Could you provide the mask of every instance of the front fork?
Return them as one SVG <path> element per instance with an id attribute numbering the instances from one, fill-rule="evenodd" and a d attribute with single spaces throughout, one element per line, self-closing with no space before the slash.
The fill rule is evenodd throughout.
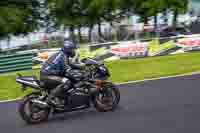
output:
<path id="1" fill-rule="evenodd" d="M 103 90 L 107 97 L 112 97 L 112 88 L 113 84 L 110 82 L 106 82 L 103 87 Z"/>

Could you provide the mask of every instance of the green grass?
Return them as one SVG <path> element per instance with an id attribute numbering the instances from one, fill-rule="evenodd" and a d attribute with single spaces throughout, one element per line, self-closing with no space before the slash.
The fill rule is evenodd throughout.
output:
<path id="1" fill-rule="evenodd" d="M 200 71 L 200 53 L 187 53 L 189 54 L 185 54 L 157 57 L 144 58 L 132 60 L 127 60 L 113 61 L 106 64 L 110 70 L 112 75 L 110 79 L 111 80 L 118 83 L 121 82 L 125 82 L 135 80 L 140 80 L 150 78 L 155 78 L 163 76 L 168 76 L 187 73 L 198 72 Z M 20 87 L 15 81 L 16 73 L 11 73 L 9 74 L 4 74 L 0 75 L 0 100 L 5 100 L 15 98 L 22 96 L 27 93 L 31 91 L 29 90 L 24 93 L 21 92 Z M 26 75 L 30 75 L 34 74 L 38 75 L 38 71 L 27 71 L 25 72 L 17 72 Z"/>
<path id="2" fill-rule="evenodd" d="M 125 82 L 135 80 L 139 80 L 151 78 L 155 78 L 165 76 L 169 76 L 181 74 L 196 72 L 200 72 L 200 53 L 187 53 L 189 54 L 172 55 L 168 56 L 156 57 L 144 58 L 133 60 L 122 60 L 115 62 L 110 62 L 108 65 L 111 71 L 112 75 L 111 80 L 115 82 Z"/>
<path id="3" fill-rule="evenodd" d="M 23 96 L 31 91 L 30 90 L 30 89 L 28 90 L 24 93 L 22 93 L 21 88 L 20 90 L 21 86 L 15 82 L 16 74 L 19 73 L 23 75 L 28 76 L 32 75 L 36 73 L 38 76 L 38 72 L 30 71 L 20 71 L 22 72 L 13 73 L 5 74 L 1 74 L 0 77 L 0 100 L 5 100 L 17 98 Z"/>

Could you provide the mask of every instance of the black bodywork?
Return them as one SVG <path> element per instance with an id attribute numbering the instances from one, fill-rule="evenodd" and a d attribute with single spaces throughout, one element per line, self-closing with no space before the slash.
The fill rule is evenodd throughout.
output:
<path id="1" fill-rule="evenodd" d="M 86 67 L 84 70 L 79 68 L 78 66 L 70 71 L 70 73 L 65 76 L 70 79 L 72 83 L 69 90 L 65 90 L 60 97 L 63 100 L 64 106 L 63 108 L 54 108 L 54 113 L 60 113 L 70 111 L 74 111 L 84 109 L 90 107 L 90 102 L 92 97 L 91 93 L 95 92 L 95 88 L 94 83 L 95 85 L 95 80 L 100 79 L 106 80 L 109 78 L 110 74 L 108 70 L 104 65 L 105 64 L 101 63 L 95 61 L 91 59 L 87 59 L 89 60 L 85 60 Z M 45 101 L 45 98 L 47 97 L 51 90 L 45 88 L 45 87 L 44 83 L 37 79 L 36 76 L 30 76 L 26 77 L 19 74 L 18 73 L 18 77 L 16 79 L 17 82 L 22 85 L 22 90 L 26 90 L 27 87 L 30 87 L 40 93 L 45 92 L 47 92 L 47 96 L 41 97 L 40 101 Z M 46 103 L 38 102 L 38 104 L 43 106 L 46 107 Z"/>

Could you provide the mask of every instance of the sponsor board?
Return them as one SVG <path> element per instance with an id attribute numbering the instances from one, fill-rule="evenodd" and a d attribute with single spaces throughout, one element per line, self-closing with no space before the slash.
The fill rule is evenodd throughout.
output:
<path id="1" fill-rule="evenodd" d="M 200 37 L 195 37 L 191 38 L 187 38 L 179 39 L 176 44 L 177 46 L 183 48 L 184 51 L 187 51 L 200 50 Z"/>
<path id="2" fill-rule="evenodd" d="M 113 46 L 110 50 L 110 52 L 116 56 L 120 57 L 121 58 L 134 57 L 138 57 L 155 56 L 165 54 L 169 51 L 177 47 L 173 41 L 170 41 L 163 44 L 160 44 L 158 39 L 156 39 L 149 42 L 126 42 L 120 43 L 120 45 Z"/>
<path id="3" fill-rule="evenodd" d="M 114 55 L 122 58 L 125 57 L 144 57 L 148 55 L 148 42 L 133 42 L 129 41 L 131 42 L 127 41 L 129 42 L 123 42 L 119 44 L 121 45 L 117 45 L 112 47 L 111 46 L 110 53 L 114 54 Z"/>

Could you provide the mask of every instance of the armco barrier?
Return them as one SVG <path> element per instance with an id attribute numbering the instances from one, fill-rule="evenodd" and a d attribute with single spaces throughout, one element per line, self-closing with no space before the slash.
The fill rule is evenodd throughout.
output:
<path id="1" fill-rule="evenodd" d="M 18 54 L 4 55 L 0 56 L 0 73 L 14 72 L 16 71 L 27 70 L 31 70 L 32 68 L 32 64 L 33 66 L 32 62 L 33 54 L 31 53 L 26 53 L 24 54 Z"/>

